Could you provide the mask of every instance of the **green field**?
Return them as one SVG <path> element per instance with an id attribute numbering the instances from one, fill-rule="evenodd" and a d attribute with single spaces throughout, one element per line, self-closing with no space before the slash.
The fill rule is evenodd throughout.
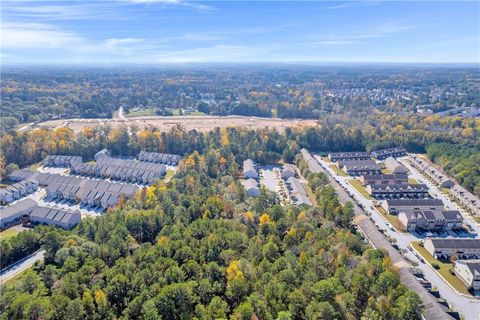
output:
<path id="1" fill-rule="evenodd" d="M 437 273 L 438 273 L 452 286 L 461 293 L 466 294 L 470 294 L 468 290 L 464 284 L 455 276 L 448 271 L 454 267 L 453 263 L 446 263 L 439 261 L 429 254 L 427 250 L 423 247 L 419 245 L 421 242 L 412 242 L 411 244 L 414 249 L 423 257 L 426 262 L 430 264 L 437 263 L 440 267 L 439 269 L 435 269 Z"/>
<path id="2" fill-rule="evenodd" d="M 362 196 L 366 198 L 366 199 L 373 200 L 373 198 L 369 195 L 367 191 L 360 181 L 356 179 L 352 179 L 348 181 L 354 188 L 362 194 Z"/>
<path id="3" fill-rule="evenodd" d="M 344 177 L 348 176 L 347 175 L 345 172 L 340 169 L 335 165 L 330 165 L 330 169 L 331 167 L 333 171 L 338 175 Z"/>
<path id="4" fill-rule="evenodd" d="M 130 113 L 125 113 L 125 117 L 131 117 L 148 116 L 154 116 L 155 114 L 154 109 L 144 109 L 146 110 L 141 110 L 129 112 Z"/>
<path id="5" fill-rule="evenodd" d="M 191 112 L 189 115 L 199 116 L 204 115 L 205 115 L 205 113 L 200 111 L 193 111 L 195 112 Z"/>
<path id="6" fill-rule="evenodd" d="M 392 215 L 386 211 L 383 207 L 379 206 L 375 207 L 375 208 L 382 216 L 386 218 L 389 223 L 399 232 L 405 232 L 403 227 L 400 223 L 398 219 L 398 216 L 394 215 Z"/>
<path id="7" fill-rule="evenodd" d="M 13 236 L 17 235 L 20 231 L 21 230 L 11 228 L 0 232 L 0 240 L 6 240 L 13 237 Z"/>

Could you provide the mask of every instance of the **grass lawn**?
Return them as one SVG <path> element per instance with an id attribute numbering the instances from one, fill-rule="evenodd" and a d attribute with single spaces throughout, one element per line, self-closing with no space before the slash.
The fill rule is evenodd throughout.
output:
<path id="1" fill-rule="evenodd" d="M 198 116 L 205 115 L 205 113 L 200 111 L 195 111 L 193 112 L 192 112 L 188 115 Z"/>
<path id="2" fill-rule="evenodd" d="M 148 116 L 155 116 L 154 109 L 146 109 L 144 110 L 133 111 L 124 114 L 126 118 L 131 117 Z"/>
<path id="3" fill-rule="evenodd" d="M 169 169 L 170 170 L 166 170 L 168 171 L 166 172 L 164 180 L 167 181 L 168 181 L 173 178 L 173 177 L 175 174 L 175 170 Z"/>
<path id="4" fill-rule="evenodd" d="M 382 173 L 385 174 L 392 174 L 392 171 L 388 169 L 384 168 L 383 170 L 382 168 Z"/>
<path id="5" fill-rule="evenodd" d="M 332 161 L 327 157 L 321 157 L 322 160 L 328 163 L 332 163 Z"/>
<path id="6" fill-rule="evenodd" d="M 417 184 L 418 182 L 416 179 L 412 178 L 408 178 L 408 183 L 411 184 Z"/>
<path id="7" fill-rule="evenodd" d="M 464 294 L 470 294 L 468 290 L 464 284 L 455 276 L 450 273 L 449 270 L 454 267 L 453 263 L 446 263 L 439 261 L 429 254 L 427 250 L 423 247 L 418 244 L 421 242 L 412 242 L 411 244 L 414 249 L 425 259 L 426 263 L 432 264 L 433 263 L 437 263 L 440 267 L 439 269 L 435 269 L 437 273 L 438 273 L 452 286 L 458 291 Z"/>
<path id="8" fill-rule="evenodd" d="M 42 162 L 38 162 L 38 163 L 33 164 L 29 166 L 29 169 L 34 170 L 36 170 L 42 166 Z"/>
<path id="9" fill-rule="evenodd" d="M 385 217 L 390 224 L 399 232 L 405 233 L 404 232 L 403 228 L 398 219 L 398 216 L 394 215 L 392 215 L 386 211 L 383 207 L 379 206 L 376 206 L 375 208 L 381 215 Z"/>
<path id="10" fill-rule="evenodd" d="M 13 236 L 17 235 L 20 231 L 20 230 L 12 228 L 10 228 L 0 232 L 0 240 L 6 240 L 13 237 Z"/>
<path id="11" fill-rule="evenodd" d="M 369 195 L 367 191 L 360 181 L 356 179 L 353 179 L 349 180 L 349 182 L 354 188 L 362 194 L 362 196 L 366 198 L 366 199 L 373 200 L 373 198 Z"/>
<path id="12" fill-rule="evenodd" d="M 345 172 L 340 169 L 335 165 L 330 165 L 330 168 L 338 175 L 344 177 L 348 176 L 347 175 Z"/>

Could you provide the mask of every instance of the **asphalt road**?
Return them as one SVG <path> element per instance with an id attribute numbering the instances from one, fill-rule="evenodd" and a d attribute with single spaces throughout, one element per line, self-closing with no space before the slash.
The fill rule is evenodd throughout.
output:
<path id="1" fill-rule="evenodd" d="M 410 270 L 410 265 L 403 257 L 390 243 L 369 218 L 358 204 L 361 203 L 364 208 L 369 208 L 368 202 L 363 203 L 362 198 L 368 201 L 367 199 L 358 196 L 358 192 L 352 187 L 356 192 L 351 191 L 345 177 L 340 177 L 336 175 L 326 162 L 322 161 L 320 157 L 316 156 L 314 157 L 320 164 L 324 173 L 326 173 L 332 186 L 334 187 L 338 195 L 339 199 L 342 203 L 349 201 L 353 203 L 355 213 L 354 222 L 363 232 L 375 248 L 380 248 L 384 249 L 389 253 L 392 263 L 399 272 L 402 283 L 412 290 L 418 293 L 422 300 L 425 308 L 424 315 L 426 319 L 431 320 L 453 319 L 446 312 L 446 308 L 438 303 L 436 298 L 427 291 L 417 280 Z M 353 200 L 345 190 L 348 189 L 352 194 L 356 195 Z M 340 183 L 336 181 L 334 177 L 338 178 Z"/>
<path id="2" fill-rule="evenodd" d="M 19 261 L 13 265 L 5 269 L 0 272 L 0 284 L 2 284 L 28 268 L 34 264 L 35 262 L 43 259 L 45 251 L 41 250 L 36 252 L 29 256 Z"/>

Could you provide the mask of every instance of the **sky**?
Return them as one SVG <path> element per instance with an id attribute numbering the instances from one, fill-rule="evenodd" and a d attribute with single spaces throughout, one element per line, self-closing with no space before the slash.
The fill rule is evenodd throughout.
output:
<path id="1" fill-rule="evenodd" d="M 362 62 L 373 63 L 480 63 L 480 1 L 331 1 L 262 1 L 119 0 L 19 1 L 2 0 L 1 17 L 1 59 L 4 64 L 159 64 L 186 63 L 343 63 Z"/>

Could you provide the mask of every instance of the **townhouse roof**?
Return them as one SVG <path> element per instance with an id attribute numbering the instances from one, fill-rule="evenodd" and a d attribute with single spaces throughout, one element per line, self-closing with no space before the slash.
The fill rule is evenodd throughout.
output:
<path id="1" fill-rule="evenodd" d="M 420 206 L 442 206 L 443 208 L 444 204 L 441 199 L 386 199 L 388 200 L 384 200 L 388 205 L 389 206 L 413 206 L 411 207 Z"/>
<path id="2" fill-rule="evenodd" d="M 257 181 L 251 178 L 250 179 L 244 180 L 242 183 L 242 184 L 246 190 L 253 189 L 259 189 L 259 187 Z"/>
<path id="3" fill-rule="evenodd" d="M 32 199 L 26 198 L 28 199 L 21 200 L 13 204 L 3 208 L 2 209 L 1 217 L 2 219 L 14 216 L 20 212 L 31 210 L 37 206 L 38 205 L 36 201 Z"/>
<path id="4" fill-rule="evenodd" d="M 456 248 L 475 249 L 480 249 L 480 239 L 464 238 L 430 238 L 425 241 L 431 241 L 435 248 L 444 249 Z"/>

